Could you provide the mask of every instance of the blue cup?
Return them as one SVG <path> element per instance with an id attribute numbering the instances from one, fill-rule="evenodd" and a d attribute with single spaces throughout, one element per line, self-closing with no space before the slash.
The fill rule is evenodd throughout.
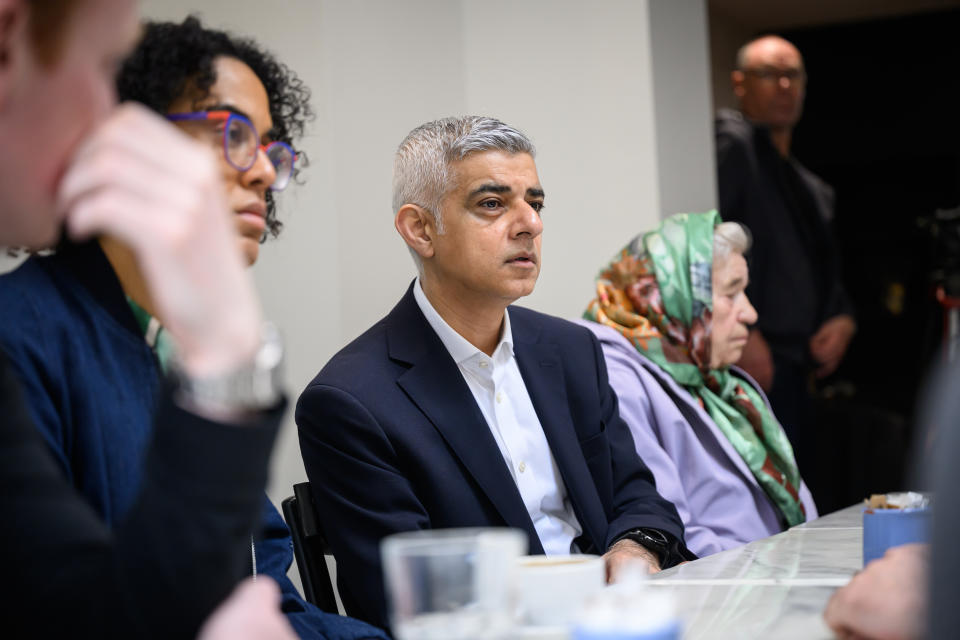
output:
<path id="1" fill-rule="evenodd" d="M 928 542 L 930 538 L 930 524 L 931 510 L 929 506 L 920 508 L 894 509 L 865 509 L 863 513 L 863 563 L 865 567 L 872 560 L 882 557 L 889 548 L 915 542 Z"/>

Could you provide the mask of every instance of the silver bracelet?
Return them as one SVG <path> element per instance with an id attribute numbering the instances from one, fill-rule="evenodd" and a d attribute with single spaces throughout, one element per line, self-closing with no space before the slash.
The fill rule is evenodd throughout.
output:
<path id="1" fill-rule="evenodd" d="M 276 406 L 283 394 L 283 381 L 284 348 L 279 332 L 273 323 L 265 322 L 262 327 L 260 345 L 252 360 L 236 369 L 227 373 L 208 377 L 191 377 L 173 363 L 171 369 L 176 385 L 175 399 L 184 406 L 215 414 L 225 414 L 264 410 Z"/>

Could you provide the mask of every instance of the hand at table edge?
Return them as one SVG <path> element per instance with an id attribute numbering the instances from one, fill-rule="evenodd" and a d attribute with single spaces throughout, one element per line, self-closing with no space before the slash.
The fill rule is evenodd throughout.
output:
<path id="1" fill-rule="evenodd" d="M 881 558 L 869 563 L 863 570 L 854 575 L 850 582 L 832 595 L 823 613 L 827 625 L 842 639 L 907 640 L 923 637 L 926 625 L 927 595 L 927 580 L 929 561 L 929 545 L 915 543 L 892 548 Z"/>
<path id="2" fill-rule="evenodd" d="M 640 562 L 644 563 L 647 573 L 654 574 L 661 571 L 659 561 L 654 553 L 634 540 L 622 539 L 612 545 L 602 557 L 605 562 L 607 583 L 614 583 L 625 566 L 632 563 Z"/>

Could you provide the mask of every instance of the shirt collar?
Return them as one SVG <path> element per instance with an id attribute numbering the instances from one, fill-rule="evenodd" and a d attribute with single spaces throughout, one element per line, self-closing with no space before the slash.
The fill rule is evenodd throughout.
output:
<path id="1" fill-rule="evenodd" d="M 454 360 L 458 365 L 475 357 L 479 354 L 486 358 L 485 354 L 454 330 L 438 313 L 427 298 L 418 277 L 414 282 L 413 291 L 415 300 L 427 321 L 438 336 Z M 498 360 L 513 357 L 513 348 L 512 331 L 508 310 L 505 309 L 500 339 L 494 351 L 493 359 Z"/>

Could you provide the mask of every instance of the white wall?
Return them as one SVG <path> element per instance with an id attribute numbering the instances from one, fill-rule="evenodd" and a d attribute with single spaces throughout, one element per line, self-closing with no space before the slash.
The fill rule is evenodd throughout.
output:
<path id="1" fill-rule="evenodd" d="M 543 272 L 537 290 L 524 304 L 561 316 L 578 316 L 591 297 L 594 273 L 634 234 L 655 224 L 660 216 L 661 191 L 655 126 L 684 126 L 677 118 L 698 118 L 709 111 L 708 86 L 704 80 L 702 108 L 674 111 L 666 107 L 655 117 L 649 4 L 670 0 L 405 0 L 290 0 L 281 2 L 172 0 L 147 0 L 142 4 L 146 16 L 177 20 L 198 7 L 208 24 L 252 36 L 269 47 L 312 87 L 318 116 L 302 146 L 311 158 L 305 185 L 282 194 L 281 216 L 287 225 L 282 236 L 264 247 L 255 271 L 267 312 L 284 330 L 289 345 L 289 374 L 292 399 L 335 351 L 391 309 L 414 274 L 412 262 L 391 224 L 390 185 L 393 150 L 412 127 L 444 115 L 475 113 L 496 116 L 526 132 L 538 147 L 538 165 L 546 196 Z M 275 456 L 270 496 L 277 501 L 290 493 L 290 485 L 304 478 L 291 412 Z M 683 0 L 690 10 L 670 13 L 673 33 L 704 39 L 703 0 Z M 712 164 L 694 163 L 683 178 L 688 188 L 712 190 Z M 706 60 L 698 54 L 672 60 L 678 74 L 707 78 Z M 708 138 L 699 153 L 712 154 Z"/>
<path id="2" fill-rule="evenodd" d="M 654 0 L 650 4 L 651 42 L 660 201 L 663 214 L 704 211 L 716 207 L 715 160 L 709 62 L 707 12 L 703 2 Z"/>

